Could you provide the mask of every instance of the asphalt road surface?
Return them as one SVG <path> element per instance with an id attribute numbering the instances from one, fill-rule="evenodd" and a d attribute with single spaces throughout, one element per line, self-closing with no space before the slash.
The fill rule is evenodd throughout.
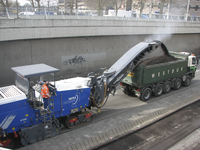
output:
<path id="1" fill-rule="evenodd" d="M 195 130 L 200 127 L 200 100 L 188 106 L 169 116 L 159 121 L 140 130 L 136 132 L 130 134 L 122 138 L 118 139 L 111 143 L 109 143 L 100 147 L 94 149 L 103 150 L 127 150 L 131 149 L 138 150 L 146 150 L 144 149 L 153 150 L 165 150 L 169 148 L 178 142 L 189 134 Z M 198 148 L 198 144 L 195 145 L 197 146 L 187 148 L 188 150 L 190 149 L 194 149 Z M 183 147 L 177 147 L 177 145 L 175 149 L 183 149 Z M 185 140 L 185 143 L 191 142 L 191 145 L 193 141 L 189 141 Z M 174 148 L 171 148 L 171 150 L 174 150 Z M 182 146 L 184 142 L 183 140 L 182 144 Z"/>

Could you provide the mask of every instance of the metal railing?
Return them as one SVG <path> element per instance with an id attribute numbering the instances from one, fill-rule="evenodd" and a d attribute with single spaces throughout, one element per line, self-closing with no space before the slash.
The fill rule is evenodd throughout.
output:
<path id="1" fill-rule="evenodd" d="M 111 15 L 108 11 L 104 10 L 94 10 L 74 9 L 73 10 L 67 9 L 58 9 L 58 7 L 49 7 L 51 8 L 45 7 L 41 7 L 40 9 L 36 8 L 28 7 L 24 7 L 20 6 L 17 11 L 17 8 L 11 8 L 7 9 L 2 7 L 0 7 L 0 19 L 18 19 L 16 18 L 23 19 L 87 19 L 108 20 L 127 20 L 154 21 L 166 21 L 187 22 L 195 22 L 199 23 L 200 19 L 200 16 L 188 16 L 187 18 L 183 15 L 171 15 L 173 14 L 168 15 L 164 14 L 160 16 L 160 15 L 155 13 L 149 14 L 144 14 L 140 15 L 140 14 L 133 12 L 129 12 L 128 14 L 130 15 L 125 14 Z"/>

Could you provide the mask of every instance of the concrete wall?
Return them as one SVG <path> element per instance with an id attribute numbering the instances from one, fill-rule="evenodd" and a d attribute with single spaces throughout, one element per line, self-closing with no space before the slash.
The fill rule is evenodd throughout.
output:
<path id="1" fill-rule="evenodd" d="M 45 19 L 47 20 L 41 19 L 37 19 L 33 20 L 29 19 L 0 19 L 0 41 L 5 41 L 31 39 L 55 38 L 77 37 L 94 36 L 108 36 L 129 35 L 133 35 L 156 34 L 173 34 L 200 33 L 200 23 L 196 22 L 180 22 L 168 21 L 170 22 L 162 21 L 142 21 L 136 20 L 138 21 L 132 20 L 111 20 L 79 19 Z"/>
<path id="2" fill-rule="evenodd" d="M 143 41 L 148 40 L 161 40 L 165 43 L 169 50 L 174 51 L 187 51 L 195 53 L 199 55 L 200 53 L 200 34 L 178 34 L 170 35 L 166 34 L 160 35 L 144 35 L 129 35 L 103 36 L 81 37 L 69 37 L 65 38 L 25 40 L 11 41 L 4 41 L 0 42 L 0 65 L 1 63 L 0 72 L 0 86 L 2 86 L 14 84 L 14 73 L 11 69 L 11 67 L 25 65 L 41 63 L 45 63 L 52 66 L 60 69 L 60 72 L 55 75 L 57 80 L 61 74 L 65 78 L 71 77 L 82 76 L 86 76 L 89 72 L 98 70 L 102 67 L 109 67 L 116 61 L 128 50 L 136 44 Z"/>

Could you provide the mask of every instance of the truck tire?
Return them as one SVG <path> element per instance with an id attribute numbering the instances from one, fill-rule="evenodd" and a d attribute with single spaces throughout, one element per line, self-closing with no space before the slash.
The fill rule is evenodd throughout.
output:
<path id="1" fill-rule="evenodd" d="M 161 84 L 157 84 L 155 89 L 154 94 L 155 96 L 159 96 L 162 95 L 163 91 L 163 85 Z"/>
<path id="2" fill-rule="evenodd" d="M 179 78 L 178 77 L 176 81 L 175 81 L 173 89 L 177 90 L 180 89 L 180 88 L 182 84 L 182 80 Z"/>
<path id="3" fill-rule="evenodd" d="M 189 74 L 186 78 L 186 79 L 183 83 L 183 85 L 187 87 L 188 86 L 190 85 L 191 81 L 191 76 Z"/>
<path id="4" fill-rule="evenodd" d="M 151 88 L 147 87 L 143 90 L 143 91 L 141 95 L 141 98 L 139 98 L 143 101 L 147 101 L 151 96 L 152 92 Z"/>
<path id="5" fill-rule="evenodd" d="M 172 83 L 170 81 L 166 81 L 163 87 L 163 93 L 168 93 L 171 89 L 171 87 Z"/>

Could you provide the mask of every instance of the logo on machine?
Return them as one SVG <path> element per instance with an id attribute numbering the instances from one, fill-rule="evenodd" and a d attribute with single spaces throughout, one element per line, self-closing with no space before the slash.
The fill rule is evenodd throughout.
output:
<path id="1" fill-rule="evenodd" d="M 78 102 L 80 101 L 79 94 L 80 93 L 76 93 L 76 95 L 72 97 L 67 98 L 69 99 L 63 104 L 67 104 L 71 103 L 71 107 L 77 107 Z"/>
<path id="2" fill-rule="evenodd" d="M 76 96 L 68 98 L 68 101 L 73 101 L 77 99 L 78 97 L 78 95 L 76 95 Z"/>
<path id="3" fill-rule="evenodd" d="M 123 74 L 119 76 L 113 84 L 115 84 L 121 80 L 124 76 L 124 74 Z"/>

